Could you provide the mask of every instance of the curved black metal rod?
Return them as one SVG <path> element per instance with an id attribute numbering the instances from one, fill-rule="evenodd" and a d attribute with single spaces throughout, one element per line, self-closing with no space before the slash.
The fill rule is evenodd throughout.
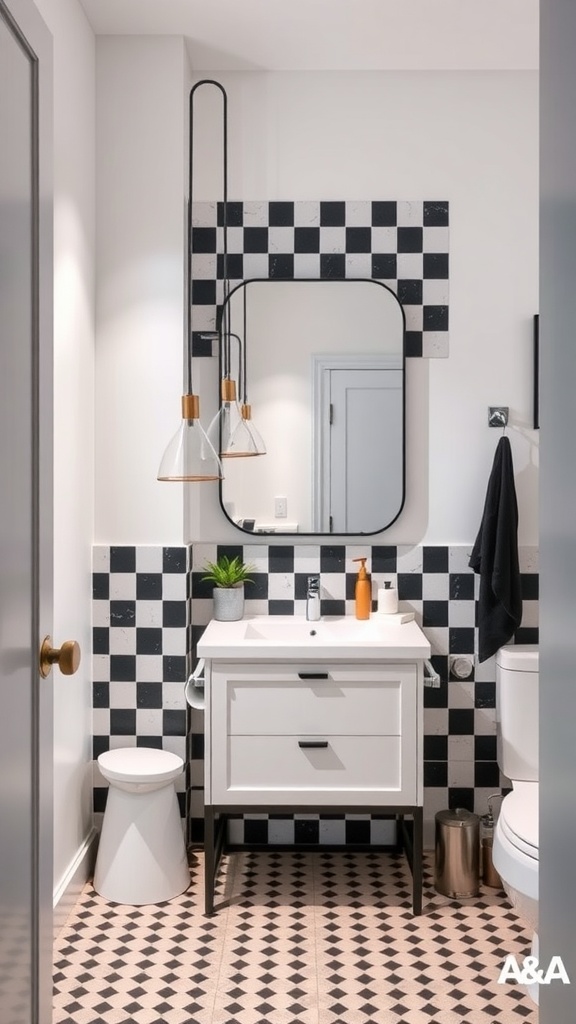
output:
<path id="1" fill-rule="evenodd" d="M 222 93 L 223 107 L 223 196 L 223 311 L 226 307 L 226 300 L 229 292 L 228 271 L 228 244 L 227 239 L 228 191 L 227 118 L 227 95 L 223 86 L 215 80 L 203 79 L 194 84 L 189 95 L 189 154 L 187 240 L 186 324 L 187 346 L 187 393 L 192 394 L 192 350 L 193 340 L 192 317 L 192 232 L 194 129 L 194 95 L 199 88 L 205 85 L 215 86 Z M 229 368 L 230 350 L 225 353 L 225 369 Z"/>

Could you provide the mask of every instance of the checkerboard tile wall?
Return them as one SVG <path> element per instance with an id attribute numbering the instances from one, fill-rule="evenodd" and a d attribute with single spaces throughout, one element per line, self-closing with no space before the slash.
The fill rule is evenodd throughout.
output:
<path id="1" fill-rule="evenodd" d="M 449 204 L 445 201 L 337 201 L 227 202 L 227 278 L 232 288 L 251 278 L 290 279 L 333 279 L 362 278 L 382 281 L 397 295 L 406 316 L 406 356 L 444 357 L 448 355 L 449 297 L 449 263 L 448 244 Z M 217 328 L 217 309 L 223 301 L 223 203 L 199 202 L 193 204 L 192 259 L 192 301 L 195 356 L 212 355 L 212 344 L 200 335 Z"/>

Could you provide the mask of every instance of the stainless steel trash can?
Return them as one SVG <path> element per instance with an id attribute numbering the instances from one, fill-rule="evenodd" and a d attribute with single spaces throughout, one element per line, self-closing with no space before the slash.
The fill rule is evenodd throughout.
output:
<path id="1" fill-rule="evenodd" d="M 455 898 L 465 898 L 475 896 L 479 893 L 479 816 L 465 809 L 458 809 L 439 811 L 435 817 L 435 888 L 440 894 Z"/>

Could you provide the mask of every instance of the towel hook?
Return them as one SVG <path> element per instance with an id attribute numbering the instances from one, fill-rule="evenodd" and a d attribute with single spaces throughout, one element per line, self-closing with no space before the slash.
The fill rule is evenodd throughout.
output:
<path id="1" fill-rule="evenodd" d="M 509 413 L 509 407 L 489 407 L 488 412 L 488 425 L 491 427 L 502 427 L 504 433 L 508 423 Z"/>

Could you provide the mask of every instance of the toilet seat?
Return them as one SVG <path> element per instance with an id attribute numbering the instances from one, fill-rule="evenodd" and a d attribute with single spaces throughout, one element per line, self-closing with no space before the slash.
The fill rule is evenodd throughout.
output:
<path id="1" fill-rule="evenodd" d="M 111 782 L 157 783 L 173 781 L 182 771 L 184 767 L 183 759 L 172 752 L 154 748 L 136 747 L 132 748 L 121 748 L 104 752 L 98 756 L 98 764 L 103 776 Z"/>
<path id="2" fill-rule="evenodd" d="M 538 826 L 538 784 L 531 782 L 516 782 L 511 793 L 507 795 L 502 804 L 500 816 L 502 832 L 512 845 L 527 856 L 539 861 Z"/>

